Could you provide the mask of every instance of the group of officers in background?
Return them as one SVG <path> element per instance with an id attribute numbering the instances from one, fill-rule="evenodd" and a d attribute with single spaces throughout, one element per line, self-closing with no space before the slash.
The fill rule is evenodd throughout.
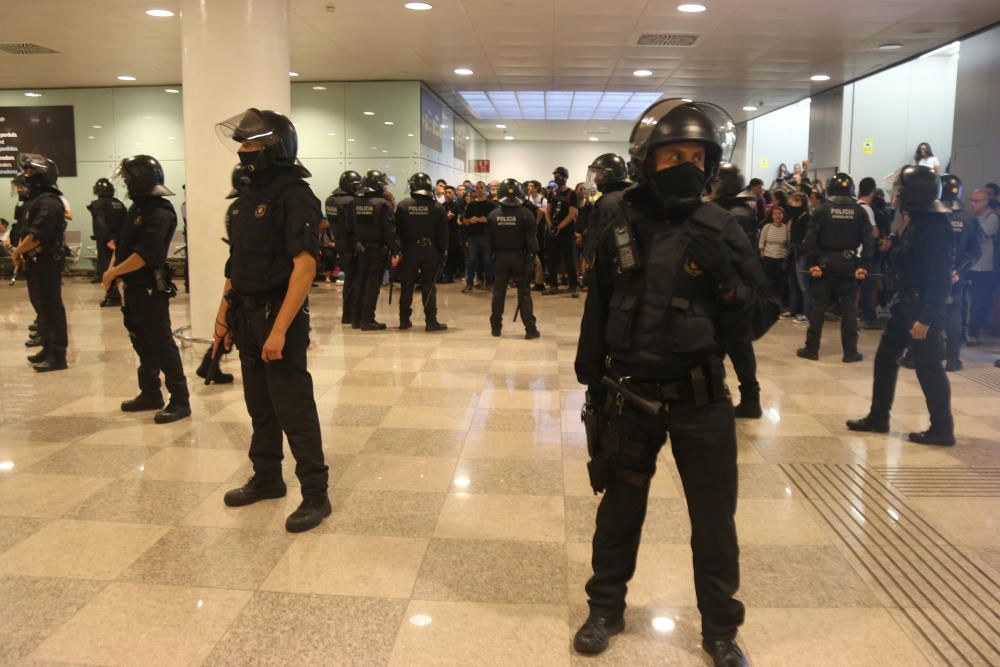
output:
<path id="1" fill-rule="evenodd" d="M 777 319 L 780 305 L 738 220 L 722 197 L 704 197 L 735 144 L 735 125 L 726 112 L 713 104 L 663 99 L 646 110 L 631 133 L 629 163 L 616 156 L 603 156 L 591 166 L 596 187 L 604 192 L 584 253 L 591 267 L 575 365 L 578 380 L 588 388 L 584 412 L 593 491 L 604 494 L 597 513 L 591 578 L 586 585 L 591 613 L 573 638 L 576 651 L 589 654 L 604 652 L 612 636 L 624 630 L 627 584 L 633 575 L 657 455 L 669 434 L 690 513 L 696 594 L 702 618 L 703 647 L 716 667 L 749 665 L 735 638 L 745 610 L 735 596 L 739 586 L 739 551 L 735 527 L 737 484 L 735 416 L 721 365 L 725 354 L 762 336 Z M 248 451 L 254 472 L 245 484 L 224 494 L 225 505 L 238 507 L 287 495 L 282 473 L 282 438 L 288 439 L 303 500 L 285 522 L 290 533 L 313 529 L 332 513 L 320 426 L 307 359 L 310 325 L 308 293 L 317 273 L 323 209 L 305 179 L 310 173 L 297 159 L 297 136 L 292 122 L 277 112 L 250 109 L 216 125 L 225 144 L 237 149 L 240 163 L 225 221 L 229 249 L 210 358 L 237 344 L 252 432 Z M 947 445 L 954 442 L 941 332 L 953 265 L 952 229 L 937 175 L 927 167 L 909 166 L 902 170 L 899 198 L 904 224 L 891 241 L 898 281 L 892 316 L 877 353 L 870 414 L 847 423 L 852 430 L 887 431 L 901 352 L 911 345 L 931 413 L 931 430 L 909 436 L 917 443 Z M 342 321 L 363 330 L 385 329 L 374 313 L 385 266 L 399 267 L 404 282 L 400 303 L 401 328 L 412 326 L 412 296 L 419 281 L 427 331 L 440 331 L 434 291 L 448 245 L 445 212 L 435 199 L 426 173 L 409 178 L 410 195 L 393 210 L 385 197 L 386 175 L 372 170 L 364 176 L 346 171 L 325 209 L 348 269 Z M 192 414 L 180 356 L 172 337 L 168 305 L 176 291 L 166 270 L 167 247 L 177 223 L 159 161 L 141 154 L 122 161 L 113 177 L 123 180 L 132 203 L 123 215 L 102 280 L 106 289 L 122 282 L 124 323 L 139 359 L 139 396 L 122 404 L 124 411 L 156 410 L 156 422 L 166 423 Z M 66 369 L 66 318 L 59 291 L 65 224 L 54 162 L 42 156 L 21 156 L 20 163 L 27 193 L 21 221 L 24 235 L 13 254 L 16 269 L 26 269 L 43 349 L 37 371 Z M 536 221 L 518 181 L 506 180 L 499 187 L 499 206 L 484 216 L 497 267 L 491 333 L 501 335 L 505 288 L 514 281 L 527 338 L 539 336 L 530 299 L 528 272 L 537 253 Z M 867 241 L 857 218 L 849 177 L 836 175 L 834 199 L 818 211 L 810 228 L 817 300 L 866 268 Z M 171 396 L 165 407 L 160 387 L 161 372 Z"/>

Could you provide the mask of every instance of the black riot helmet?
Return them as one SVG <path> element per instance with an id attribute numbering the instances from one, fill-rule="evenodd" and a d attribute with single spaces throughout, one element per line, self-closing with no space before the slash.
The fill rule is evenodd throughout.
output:
<path id="1" fill-rule="evenodd" d="M 425 197 L 431 197 L 434 189 L 430 176 L 423 172 L 418 172 L 409 177 L 408 184 L 411 195 Z"/>
<path id="2" fill-rule="evenodd" d="M 509 178 L 501 182 L 498 188 L 499 203 L 503 206 L 508 207 L 515 207 L 523 205 L 525 194 L 521 183 L 515 179 Z"/>
<path id="3" fill-rule="evenodd" d="M 711 179 L 722 162 L 729 160 L 736 141 L 736 124 L 725 110 L 711 103 L 686 101 L 682 99 L 673 98 L 656 102 L 644 111 L 631 131 L 629 152 L 630 156 L 629 171 L 633 180 L 643 182 L 649 177 L 647 162 L 654 149 L 665 144 L 683 142 L 700 142 L 706 146 L 705 178 Z"/>
<path id="4" fill-rule="evenodd" d="M 170 196 L 175 194 L 164 186 L 164 172 L 162 166 L 156 158 L 148 155 L 138 155 L 123 159 L 112 175 L 111 180 L 123 180 L 130 200 L 140 196 Z"/>
<path id="5" fill-rule="evenodd" d="M 235 116 L 216 124 L 216 132 L 226 147 L 235 150 L 244 142 L 251 141 L 259 142 L 263 147 L 258 158 L 254 163 L 246 165 L 251 174 L 255 171 L 264 169 L 271 164 L 283 167 L 293 167 L 298 175 L 304 178 L 312 175 L 297 159 L 298 142 L 296 128 L 287 117 L 275 111 L 251 108 Z"/>
<path id="6" fill-rule="evenodd" d="M 38 186 L 56 187 L 59 175 L 58 168 L 54 161 L 44 155 L 32 153 L 20 153 L 18 157 L 18 166 L 20 170 L 17 176 L 22 176 L 30 189 Z"/>
<path id="7" fill-rule="evenodd" d="M 945 174 L 940 176 L 941 186 L 942 186 L 940 200 L 949 204 L 953 211 L 962 209 L 961 199 L 963 194 L 964 187 L 960 178 L 952 174 Z"/>
<path id="8" fill-rule="evenodd" d="M 626 182 L 628 178 L 628 166 L 623 157 L 615 153 L 605 153 L 595 158 L 589 166 L 585 183 L 590 191 L 596 190 L 604 193 L 607 184 L 618 182 Z"/>
<path id="9" fill-rule="evenodd" d="M 361 186 L 356 193 L 358 196 L 365 195 L 375 195 L 380 196 L 384 194 L 387 182 L 387 178 L 385 174 L 378 170 L 371 170 L 366 173 Z"/>
<path id="10" fill-rule="evenodd" d="M 900 209 L 909 212 L 921 211 L 945 213 L 950 212 L 950 208 L 940 201 L 942 190 L 941 180 L 931 167 L 918 165 L 908 165 L 902 169 L 899 179 L 901 188 L 900 195 Z"/>
<path id="11" fill-rule="evenodd" d="M 746 188 L 744 176 L 737 165 L 728 162 L 720 164 L 715 178 L 712 182 L 712 195 L 715 200 L 722 200 L 738 198 L 752 200 L 757 199 Z"/>
<path id="12" fill-rule="evenodd" d="M 113 197 L 115 194 L 115 190 L 114 186 L 108 178 L 100 178 L 95 183 L 93 187 L 93 195 L 100 197 Z"/>
<path id="13" fill-rule="evenodd" d="M 844 172 L 838 172 L 827 181 L 826 188 L 827 198 L 835 204 L 843 204 L 854 203 L 856 196 L 855 184 L 851 176 Z"/>
<path id="14" fill-rule="evenodd" d="M 362 185 L 363 178 L 357 171 L 349 170 L 342 173 L 339 180 L 339 189 L 348 194 L 355 194 Z"/>
<path id="15" fill-rule="evenodd" d="M 237 199 L 250 184 L 251 180 L 245 168 L 241 163 L 234 166 L 231 176 L 231 184 L 232 188 L 225 199 Z"/>

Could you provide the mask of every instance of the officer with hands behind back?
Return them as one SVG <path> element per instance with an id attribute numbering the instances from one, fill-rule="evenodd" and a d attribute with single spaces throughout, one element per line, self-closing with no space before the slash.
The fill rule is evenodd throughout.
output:
<path id="1" fill-rule="evenodd" d="M 67 369 L 68 328 L 65 309 L 61 295 L 61 281 L 65 258 L 65 241 L 66 219 L 61 194 L 57 187 L 58 168 L 52 160 L 42 155 L 21 153 L 18 157 L 19 177 L 23 178 L 27 188 L 27 197 L 21 210 L 18 245 L 11 251 L 14 273 L 24 269 L 27 275 L 29 298 L 37 314 L 35 334 L 26 343 L 27 347 L 41 346 L 39 352 L 28 357 L 37 373 Z"/>
<path id="2" fill-rule="evenodd" d="M 177 225 L 177 217 L 172 204 L 164 197 L 175 194 L 164 186 L 164 174 L 161 164 L 151 155 L 138 155 L 123 160 L 112 175 L 112 180 L 123 180 L 132 203 L 116 240 L 116 248 L 109 268 L 102 276 L 103 287 L 109 290 L 117 279 L 124 283 L 123 319 L 133 347 L 139 358 L 138 379 L 140 394 L 134 399 L 122 402 L 121 409 L 126 412 L 158 410 L 153 419 L 158 424 L 170 423 L 191 415 L 189 392 L 179 351 L 173 338 L 168 301 L 176 295 L 176 289 L 171 281 L 166 263 L 169 246 Z M 171 398 L 165 408 L 160 386 L 161 370 Z"/>
<path id="3" fill-rule="evenodd" d="M 863 208 L 856 202 L 854 181 L 847 173 L 837 173 L 827 183 L 828 198 L 813 214 L 808 225 L 804 244 L 811 281 L 810 285 L 812 304 L 805 346 L 796 350 L 799 357 L 818 361 L 821 336 L 827 307 L 834 294 L 839 299 L 843 363 L 859 362 L 864 358 L 858 350 L 858 335 L 856 299 L 858 282 L 865 279 L 870 268 L 875 246 L 870 218 Z M 857 250 L 861 246 L 860 258 Z"/>
<path id="4" fill-rule="evenodd" d="M 357 171 L 347 170 L 341 174 L 338 187 L 327 199 L 325 203 L 326 214 L 332 230 L 336 250 L 340 265 L 345 274 L 342 292 L 342 324 L 352 324 L 357 292 L 358 268 L 355 247 L 356 243 L 350 217 L 353 200 L 362 183 L 362 176 Z"/>
<path id="5" fill-rule="evenodd" d="M 421 171 L 412 175 L 408 182 L 411 196 L 398 204 L 395 217 L 397 231 L 402 244 L 402 258 L 400 266 L 401 284 L 399 303 L 400 315 L 400 330 L 412 328 L 411 315 L 414 290 L 419 276 L 420 287 L 425 319 L 425 331 L 432 332 L 446 330 L 448 326 L 437 321 L 436 281 L 444 262 L 448 246 L 448 219 L 444 207 L 435 199 L 430 177 Z"/>
<path id="6" fill-rule="evenodd" d="M 107 270 L 115 250 L 115 242 L 122 228 L 126 214 L 126 206 L 115 197 L 115 187 L 108 178 L 101 178 L 96 181 L 93 187 L 93 193 L 97 198 L 86 206 L 92 217 L 93 237 L 97 245 L 97 260 L 95 270 L 98 281 Z M 100 304 L 101 307 L 121 307 L 121 298 L 117 287 L 113 284 L 106 292 L 105 297 Z"/>
<path id="7" fill-rule="evenodd" d="M 684 486 L 691 523 L 695 587 L 702 618 L 703 647 L 718 667 L 740 667 L 748 664 L 734 639 L 744 618 L 744 606 L 734 598 L 739 586 L 738 546 L 734 519 L 737 495 L 737 446 L 733 408 L 724 380 L 723 360 L 727 338 L 761 336 L 778 317 L 779 305 L 770 292 L 755 252 L 735 219 L 723 209 L 701 199 L 707 183 L 735 142 L 735 125 L 727 113 L 715 105 L 673 99 L 656 102 L 641 115 L 630 138 L 630 169 L 637 184 L 624 192 L 623 203 L 613 215 L 597 249 L 592 286 L 586 300 L 575 366 L 578 380 L 589 387 L 583 413 L 591 459 L 588 465 L 595 493 L 605 491 L 597 512 L 592 561 L 594 574 L 586 586 L 591 614 L 573 639 L 577 652 L 595 655 L 607 649 L 609 637 L 624 630 L 625 590 L 634 572 L 651 481 L 659 451 L 669 432 L 674 457 Z"/>
<path id="8" fill-rule="evenodd" d="M 916 373 L 930 413 L 930 427 L 928 431 L 909 433 L 909 440 L 917 444 L 951 446 L 955 444 L 954 423 L 950 405 L 950 384 L 942 364 L 945 354 L 943 332 L 947 299 L 952 285 L 952 233 L 948 218 L 950 209 L 940 201 L 941 180 L 929 166 L 909 165 L 900 172 L 901 191 L 899 207 L 903 215 L 903 227 L 891 237 L 890 264 L 895 272 L 894 293 L 890 307 L 890 316 L 876 352 L 871 408 L 867 416 L 857 420 L 848 420 L 847 427 L 853 431 L 888 433 L 899 368 L 899 360 L 908 344 L 912 348 Z"/>
<path id="9" fill-rule="evenodd" d="M 383 272 L 386 267 L 386 256 L 388 251 L 393 268 L 400 262 L 398 241 L 393 224 L 393 207 L 386 198 L 386 175 L 379 170 L 369 170 L 351 205 L 351 224 L 355 234 L 356 244 L 358 281 L 352 327 L 363 331 L 384 330 L 386 325 L 375 320 L 375 314 Z"/>
<path id="10" fill-rule="evenodd" d="M 320 203 L 303 179 L 311 174 L 297 160 L 297 133 L 291 121 L 275 111 L 250 109 L 217 125 L 217 131 L 227 145 L 238 148 L 239 158 L 250 178 L 250 184 L 227 211 L 226 224 L 231 243 L 224 295 L 217 314 L 213 350 L 234 340 L 239 349 L 246 405 L 253 427 L 249 453 L 254 473 L 244 486 L 226 492 L 224 504 L 235 507 L 286 496 L 286 486 L 282 477 L 282 434 L 286 437 L 296 464 L 295 473 L 301 483 L 302 503 L 286 520 L 286 531 L 301 532 L 316 527 L 332 512 L 328 496 L 328 468 L 325 462 L 311 375 L 307 367 L 310 320 L 307 296 L 317 270 L 319 251 L 318 225 L 322 219 Z"/>
<path id="11" fill-rule="evenodd" d="M 540 337 L 533 311 L 529 272 L 533 270 L 538 249 L 536 231 L 536 215 L 524 206 L 525 195 L 521 185 L 514 179 L 506 179 L 498 186 L 499 206 L 487 214 L 487 230 L 489 246 L 492 250 L 495 280 L 493 290 L 491 321 L 491 330 L 494 338 L 501 335 L 506 293 L 511 278 L 515 281 L 518 299 L 518 309 L 526 330 L 525 338 L 530 340 Z"/>

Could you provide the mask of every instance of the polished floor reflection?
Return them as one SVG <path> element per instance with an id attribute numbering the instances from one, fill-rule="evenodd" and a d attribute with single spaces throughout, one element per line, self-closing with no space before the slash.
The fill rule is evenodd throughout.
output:
<path id="1" fill-rule="evenodd" d="M 192 380 L 193 419 L 158 427 L 148 415 L 123 415 L 117 405 L 135 393 L 135 362 L 118 310 L 98 310 L 99 286 L 69 281 L 65 291 L 71 327 L 70 371 L 38 375 L 27 365 L 22 344 L 30 310 L 22 284 L 0 291 L 0 664 L 273 665 L 702 665 L 683 494 L 667 451 L 655 481 L 625 631 L 597 660 L 573 655 L 570 635 L 586 613 L 584 593 L 596 499 L 588 488 L 580 410 L 583 393 L 572 372 L 582 299 L 535 296 L 541 340 L 525 341 L 521 324 L 507 322 L 502 339 L 489 336 L 488 294 L 461 295 L 457 285 L 440 288 L 441 319 L 452 327 L 446 333 L 352 331 L 339 325 L 340 287 L 322 284 L 314 290 L 311 363 L 331 473 L 332 516 L 319 529 L 295 537 L 283 531 L 283 520 L 299 501 L 292 461 L 285 460 L 290 497 L 240 509 L 223 506 L 223 491 L 247 478 L 249 425 L 239 384 L 207 387 Z M 802 326 L 783 320 L 758 346 L 765 418 L 740 424 L 740 502 L 738 518 L 747 619 L 740 638 L 755 665 L 891 666 L 1000 664 L 1000 394 L 984 385 L 986 358 L 952 381 L 959 446 L 948 450 L 905 443 L 905 432 L 927 427 L 926 410 L 912 370 L 903 372 L 890 436 L 861 436 L 844 431 L 843 420 L 866 411 L 876 336 L 862 333 L 863 364 L 841 365 L 836 325 L 830 323 L 819 363 L 793 356 L 804 337 Z M 175 326 L 185 323 L 186 296 L 173 305 Z M 191 379 L 200 347 L 183 352 Z M 381 320 L 397 324 L 383 295 Z M 240 375 L 233 357 L 224 368 Z"/>

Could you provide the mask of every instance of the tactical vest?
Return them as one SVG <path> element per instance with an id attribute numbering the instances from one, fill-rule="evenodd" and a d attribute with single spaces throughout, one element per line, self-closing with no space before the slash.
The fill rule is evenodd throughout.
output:
<path id="1" fill-rule="evenodd" d="M 837 204 L 831 202 L 824 204 L 825 214 L 819 230 L 818 245 L 821 251 L 841 252 L 856 249 L 862 242 L 855 217 L 860 210 L 860 206 L 854 203 L 848 203 Z"/>
<path id="2" fill-rule="evenodd" d="M 65 218 L 65 206 L 59 196 L 51 192 L 45 191 L 26 201 L 22 210 L 22 226 L 21 237 L 25 235 L 28 224 L 38 207 L 47 203 L 60 213 L 60 220 L 58 228 L 53 236 L 40 244 L 42 253 L 61 253 L 65 245 L 65 232 L 68 224 Z"/>
<path id="3" fill-rule="evenodd" d="M 953 268 L 958 268 L 963 259 L 962 255 L 967 237 L 971 230 L 966 229 L 974 223 L 974 217 L 971 212 L 963 209 L 959 209 L 951 212 L 948 216 L 951 232 L 952 230 L 952 264 Z"/>
<path id="4" fill-rule="evenodd" d="M 285 230 L 285 219 L 281 195 L 287 188 L 303 188 L 315 199 L 307 183 L 298 176 L 283 173 L 277 176 L 263 188 L 247 188 L 230 207 L 226 219 L 227 235 L 231 243 L 230 275 L 234 289 L 240 294 L 259 294 L 284 286 L 291 275 L 293 267 L 293 258 L 286 253 Z"/>
<path id="5" fill-rule="evenodd" d="M 525 252 L 525 232 L 522 226 L 525 220 L 521 213 L 527 211 L 522 207 L 510 207 L 502 206 L 489 214 L 488 219 L 493 228 L 493 250 L 497 252 Z"/>
<path id="6" fill-rule="evenodd" d="M 687 250 L 693 234 L 705 233 L 692 227 L 693 221 L 718 231 L 720 235 L 730 216 L 725 210 L 714 204 L 703 204 L 684 223 L 661 222 L 651 237 L 643 238 L 636 233 L 644 214 L 623 202 L 621 208 L 636 237 L 643 263 L 639 270 L 627 273 L 618 272 L 612 233 L 605 233 L 602 240 L 613 260 L 613 285 L 605 334 L 611 357 L 646 378 L 665 380 L 678 379 L 691 369 L 712 359 L 720 348 L 721 330 L 719 323 L 721 308 L 714 285 L 690 259 Z M 609 229 L 617 223 L 612 220 Z"/>
<path id="7" fill-rule="evenodd" d="M 418 199 L 414 198 L 403 201 L 406 205 L 397 212 L 402 215 L 397 221 L 397 226 L 404 241 L 413 241 L 426 238 L 433 238 L 435 234 L 435 226 L 436 218 L 434 214 L 436 201 L 428 198 Z"/>
<path id="8" fill-rule="evenodd" d="M 144 231 L 154 211 L 160 210 L 167 211 L 173 218 L 173 223 L 166 232 L 163 241 L 163 247 L 159 249 L 156 258 L 151 258 L 141 270 L 133 272 L 136 276 L 143 275 L 151 275 L 152 270 L 166 263 L 166 258 L 177 223 L 176 213 L 171 203 L 162 197 L 140 198 L 127 212 L 118 239 L 117 262 L 123 261 L 134 252 L 137 241 Z"/>
<path id="9" fill-rule="evenodd" d="M 375 244 L 384 243 L 382 227 L 378 219 L 380 207 L 389 205 L 383 198 L 375 196 L 364 196 L 355 198 L 353 205 L 353 218 L 356 237 L 359 242 L 365 244 Z"/>

